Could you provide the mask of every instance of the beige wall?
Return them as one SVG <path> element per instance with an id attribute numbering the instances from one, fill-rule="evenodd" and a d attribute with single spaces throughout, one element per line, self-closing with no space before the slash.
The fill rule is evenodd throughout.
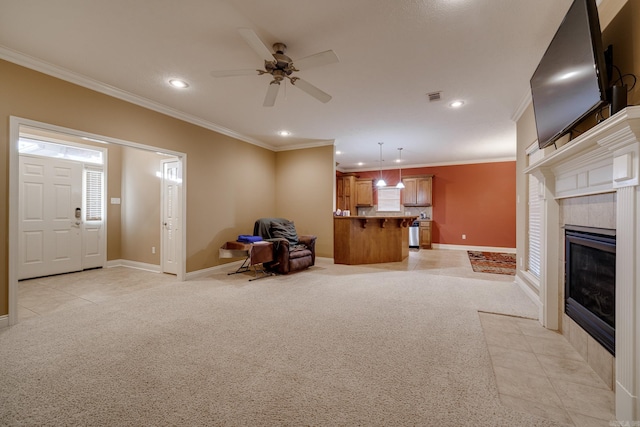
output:
<path id="1" fill-rule="evenodd" d="M 16 116 L 59 126 L 187 154 L 186 186 L 187 194 L 186 271 L 190 272 L 214 266 L 227 261 L 218 259 L 218 249 L 226 240 L 234 240 L 238 234 L 251 233 L 256 218 L 274 216 L 279 212 L 296 215 L 296 206 L 318 206 L 317 192 L 307 190 L 292 197 L 282 198 L 281 205 L 276 210 L 276 193 L 291 190 L 290 182 L 281 179 L 282 185 L 276 184 L 276 153 L 114 98 L 5 61 L 0 60 L 0 92 L 2 96 L 0 109 L 0 242 L 0 316 L 8 313 L 8 254 L 9 116 Z M 323 155 L 327 161 L 325 178 L 320 167 L 314 175 L 322 196 L 325 186 L 333 186 L 333 159 Z M 300 162 L 308 155 L 315 164 L 319 149 L 296 150 L 295 155 Z M 325 227 L 319 227 L 318 242 L 330 242 L 333 234 Z M 325 210 L 330 219 L 332 201 L 330 197 L 324 209 L 317 207 L 316 213 Z M 121 197 L 113 192 L 112 179 L 114 174 L 109 174 L 109 197 Z M 121 258 L 110 249 L 108 253 L 109 259 Z M 113 214 L 113 207 L 109 205 L 108 215 Z M 287 203 L 295 203 L 290 209 Z"/>
<path id="2" fill-rule="evenodd" d="M 122 241 L 121 212 L 121 205 L 113 204 L 109 201 L 113 198 L 121 198 L 122 192 L 122 153 L 123 147 L 111 143 L 108 147 L 108 168 L 106 194 L 107 241 L 107 260 L 117 260 L 122 258 L 122 251 L 121 253 Z"/>
<path id="3" fill-rule="evenodd" d="M 324 146 L 305 150 L 295 150 L 278 152 L 276 157 L 277 171 L 277 178 L 276 185 L 278 189 L 276 194 L 277 216 L 292 219 L 295 223 L 298 234 L 319 236 L 316 242 L 316 255 L 323 257 L 333 257 L 333 213 L 334 183 L 333 179 L 327 179 L 327 175 L 333 177 L 333 146 Z M 313 198 L 304 197 L 300 195 L 313 193 Z"/>
<path id="4" fill-rule="evenodd" d="M 161 171 L 161 160 L 168 158 L 157 153 L 129 147 L 123 147 L 122 159 L 121 232 L 121 259 L 157 265 L 161 264 L 160 244 L 161 240 L 161 179 L 156 176 L 156 172 Z M 155 254 L 152 253 L 152 247 L 156 248 Z"/>
<path id="5" fill-rule="evenodd" d="M 620 68 L 622 74 L 632 73 L 640 78 L 640 24 L 640 0 L 628 0 L 617 15 L 613 18 L 608 26 L 603 31 L 603 42 L 604 46 L 613 45 L 614 65 Z M 634 105 L 640 103 L 640 82 L 628 95 L 628 105 Z M 632 79 L 627 78 L 623 81 L 630 87 L 632 83 Z M 617 77 L 617 73 L 613 74 Z"/>

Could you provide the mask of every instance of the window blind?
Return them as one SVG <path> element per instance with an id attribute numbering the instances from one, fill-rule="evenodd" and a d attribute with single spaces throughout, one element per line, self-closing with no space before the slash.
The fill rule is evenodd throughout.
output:
<path id="1" fill-rule="evenodd" d="M 528 263 L 527 267 L 530 273 L 539 279 L 541 272 L 541 235 L 542 205 L 539 193 L 539 181 L 534 175 L 528 175 L 529 184 L 528 199 Z"/>
<path id="2" fill-rule="evenodd" d="M 85 169 L 85 220 L 90 221 L 101 221 L 103 218 L 102 206 L 103 192 L 103 172 L 98 170 Z"/>

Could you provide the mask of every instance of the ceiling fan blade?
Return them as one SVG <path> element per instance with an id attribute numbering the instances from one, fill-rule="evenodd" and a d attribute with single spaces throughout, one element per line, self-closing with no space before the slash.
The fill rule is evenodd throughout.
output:
<path id="1" fill-rule="evenodd" d="M 270 84 L 265 97 L 263 104 L 264 107 L 270 107 L 274 106 L 278 92 L 280 87 L 280 83 L 278 81 L 274 80 L 270 83 Z"/>
<path id="2" fill-rule="evenodd" d="M 322 52 L 298 59 L 293 62 L 297 70 L 305 70 L 310 68 L 315 67 L 326 65 L 339 62 L 339 60 L 337 56 L 333 50 L 329 50 Z"/>
<path id="3" fill-rule="evenodd" d="M 254 51 L 264 60 L 269 62 L 274 60 L 272 53 L 266 45 L 262 41 L 252 29 L 242 28 L 238 29 L 238 31 L 240 34 Z"/>
<path id="4" fill-rule="evenodd" d="M 330 95 L 311 84 L 302 79 L 298 78 L 291 78 L 291 83 L 295 86 L 322 102 L 325 103 L 329 102 L 332 98 Z"/>
<path id="5" fill-rule="evenodd" d="M 214 77 L 231 77 L 236 76 L 255 75 L 259 75 L 259 71 L 256 69 L 237 69 L 235 70 L 225 70 L 211 71 L 211 75 Z"/>

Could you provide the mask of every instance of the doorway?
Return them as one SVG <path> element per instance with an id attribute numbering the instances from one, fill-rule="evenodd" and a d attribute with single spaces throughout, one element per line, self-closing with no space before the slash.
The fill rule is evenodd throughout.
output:
<path id="1" fill-rule="evenodd" d="M 55 133 L 71 139 L 90 141 L 106 147 L 131 148 L 171 156 L 178 163 L 180 172 L 186 171 L 186 154 L 164 149 L 70 129 L 17 117 L 11 117 L 10 124 L 9 187 L 9 324 L 17 324 L 17 298 L 20 256 L 19 243 L 20 233 L 19 228 L 20 218 L 19 214 L 20 196 L 20 156 L 18 152 L 18 144 L 21 130 L 32 129 Z M 181 231 L 175 240 L 175 249 L 172 256 L 175 266 L 175 273 L 178 280 L 185 280 L 186 275 L 185 238 L 185 220 L 186 216 L 185 189 L 186 183 L 180 175 L 179 185 L 180 189 L 177 193 L 179 211 L 176 216 L 177 226 Z M 107 204 L 120 205 L 120 197 L 107 198 Z M 105 223 L 103 228 L 106 237 L 109 219 L 108 208 L 105 212 Z M 108 256 L 109 260 L 106 265 L 112 265 L 113 258 Z M 104 185 L 108 186 L 105 169 Z M 157 226 L 159 231 L 161 225 L 158 219 Z M 84 254 L 95 253 L 90 250 Z M 161 209 L 158 202 L 157 211 Z M 108 238 L 101 239 L 106 242 Z M 157 271 L 161 269 L 159 264 Z"/>
<path id="2" fill-rule="evenodd" d="M 177 274 L 178 267 L 177 252 L 177 246 L 180 239 L 181 228 L 180 227 L 180 195 L 182 180 L 182 174 L 180 163 L 177 159 L 161 160 L 162 168 L 162 177 L 161 200 L 162 209 L 161 264 L 162 272 L 172 274 Z"/>

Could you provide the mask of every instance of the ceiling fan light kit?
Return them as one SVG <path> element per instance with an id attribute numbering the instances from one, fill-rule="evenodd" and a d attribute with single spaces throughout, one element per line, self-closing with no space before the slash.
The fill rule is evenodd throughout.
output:
<path id="1" fill-rule="evenodd" d="M 275 104 L 280 84 L 284 79 L 288 79 L 292 85 L 323 103 L 327 103 L 332 99 L 330 95 L 308 82 L 291 74 L 304 69 L 335 63 L 339 61 L 336 54 L 331 50 L 322 52 L 297 60 L 295 66 L 293 60 L 285 54 L 287 47 L 284 43 L 277 42 L 272 45 L 274 53 L 271 52 L 253 30 L 242 28 L 237 30 L 248 44 L 264 61 L 264 70 L 244 69 L 212 71 L 211 76 L 216 77 L 226 77 L 248 75 L 257 75 L 270 74 L 273 78 L 267 90 L 263 106 L 270 107 Z"/>

